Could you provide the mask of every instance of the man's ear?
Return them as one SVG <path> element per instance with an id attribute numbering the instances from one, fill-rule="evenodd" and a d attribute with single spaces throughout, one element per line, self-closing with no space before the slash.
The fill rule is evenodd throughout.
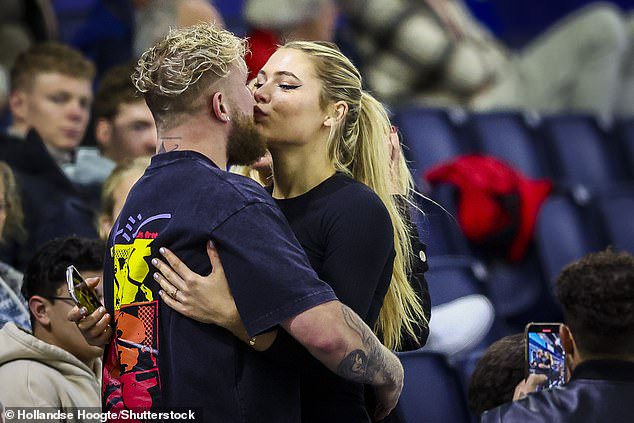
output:
<path id="1" fill-rule="evenodd" d="M 347 114 L 348 110 L 348 104 L 344 101 L 339 101 L 333 104 L 335 105 L 330 106 L 330 110 L 334 111 L 333 115 L 327 116 L 324 121 L 324 126 L 328 127 L 332 127 L 336 125 L 341 123 L 345 118 Z"/>
<path id="2" fill-rule="evenodd" d="M 10 93 L 9 98 L 9 107 L 12 115 L 15 120 L 25 121 L 27 116 L 27 94 L 23 91 L 19 90 L 15 90 Z"/>
<path id="3" fill-rule="evenodd" d="M 50 318 L 48 314 L 48 309 L 50 302 L 42 297 L 37 295 L 34 295 L 29 299 L 28 304 L 30 310 L 36 321 L 41 325 L 46 327 L 50 325 Z"/>
<path id="4" fill-rule="evenodd" d="M 572 371 L 580 359 L 579 354 L 574 337 L 572 333 L 567 325 L 561 324 L 559 333 L 560 337 L 562 346 L 566 354 L 567 379 L 569 379 L 571 375 Z"/>
<path id="5" fill-rule="evenodd" d="M 567 354 L 574 355 L 575 351 L 575 343 L 574 338 L 568 326 L 564 324 L 561 324 L 559 332 L 562 346 Z"/>
<path id="6" fill-rule="evenodd" d="M 95 139 L 102 149 L 106 149 L 110 146 L 112 138 L 113 128 L 112 123 L 108 120 L 104 118 L 99 118 L 95 124 Z"/>
<path id="7" fill-rule="evenodd" d="M 224 123 L 226 123 L 231 120 L 227 106 L 222 93 L 216 92 L 213 96 L 211 100 L 210 115 L 214 118 Z"/>

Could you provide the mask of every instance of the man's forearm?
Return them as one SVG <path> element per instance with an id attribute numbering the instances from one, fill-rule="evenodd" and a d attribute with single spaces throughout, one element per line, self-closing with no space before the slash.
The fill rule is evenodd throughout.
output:
<path id="1" fill-rule="evenodd" d="M 371 330 L 356 313 L 342 303 L 341 310 L 345 323 L 351 330 L 351 336 L 343 358 L 339 363 L 335 371 L 339 376 L 356 382 L 378 386 L 383 385 L 397 385 L 402 383 L 403 375 L 402 365 L 396 356 L 384 346 L 380 342 Z"/>
<path id="2" fill-rule="evenodd" d="M 401 386 L 403 378 L 403 369 L 397 357 L 380 343 L 372 331 L 354 311 L 338 301 L 334 301 L 304 312 L 288 323 L 283 325 L 285 329 L 303 345 L 308 349 L 310 353 L 332 371 L 344 378 L 356 382 L 378 386 L 390 385 Z"/>

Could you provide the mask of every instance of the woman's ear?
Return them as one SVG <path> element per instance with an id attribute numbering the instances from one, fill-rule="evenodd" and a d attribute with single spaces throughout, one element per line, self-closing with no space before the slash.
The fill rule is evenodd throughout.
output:
<path id="1" fill-rule="evenodd" d="M 331 110 L 334 112 L 332 116 L 327 116 L 324 122 L 324 126 L 331 127 L 336 125 L 342 123 L 346 116 L 348 111 L 348 104 L 344 101 L 338 101 L 331 106 Z"/>
<path id="2" fill-rule="evenodd" d="M 216 119 L 224 123 L 228 123 L 231 119 L 222 93 L 216 92 L 212 97 L 211 102 L 210 113 L 211 117 Z"/>

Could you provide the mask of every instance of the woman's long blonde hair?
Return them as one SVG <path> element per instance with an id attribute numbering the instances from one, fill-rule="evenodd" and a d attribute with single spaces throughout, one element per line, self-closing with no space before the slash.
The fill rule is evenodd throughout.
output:
<path id="1" fill-rule="evenodd" d="M 400 349 L 402 333 L 417 339 L 415 324 L 426 322 L 421 302 L 408 280 L 413 254 L 409 236 L 407 201 L 400 203 L 395 199 L 389 164 L 390 160 L 387 143 L 391 127 L 390 121 L 384 106 L 362 88 L 361 75 L 354 65 L 332 43 L 294 41 L 286 44 L 282 48 L 299 50 L 307 54 L 312 60 L 317 76 L 322 82 L 323 87 L 320 100 L 321 107 L 325 109 L 327 105 L 340 101 L 346 102 L 348 106 L 347 114 L 340 124 L 332 127 L 328 142 L 328 155 L 337 170 L 371 187 L 387 208 L 393 224 L 395 257 L 391 283 L 383 303 L 375 329 L 387 347 L 394 350 Z M 396 170 L 398 177 L 398 193 L 405 193 L 406 201 L 411 195 L 414 181 L 402 160 Z"/>

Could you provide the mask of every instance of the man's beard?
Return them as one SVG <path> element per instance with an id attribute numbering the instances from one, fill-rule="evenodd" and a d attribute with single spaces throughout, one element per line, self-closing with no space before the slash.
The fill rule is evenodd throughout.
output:
<path id="1" fill-rule="evenodd" d="M 261 157 L 266 153 L 266 145 L 265 138 L 259 132 L 252 118 L 248 118 L 243 114 L 237 113 L 232 116 L 232 127 L 228 135 L 227 148 L 227 153 L 228 165 L 249 165 Z"/>

